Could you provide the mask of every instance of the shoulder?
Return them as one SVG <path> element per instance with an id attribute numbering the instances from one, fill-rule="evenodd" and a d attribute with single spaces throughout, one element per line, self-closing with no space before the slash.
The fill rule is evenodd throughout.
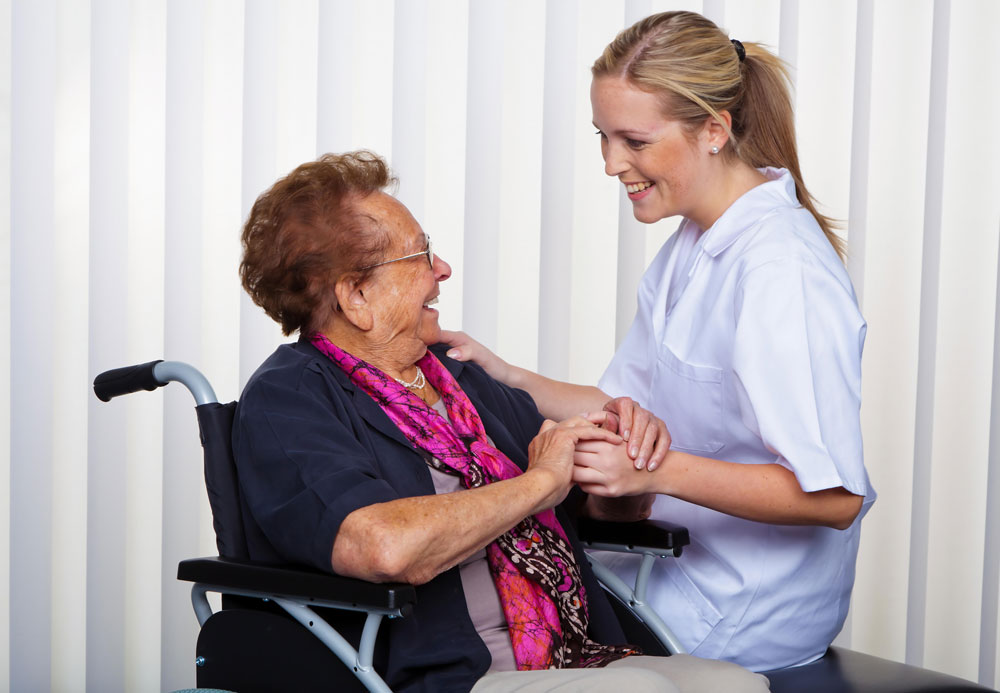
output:
<path id="1" fill-rule="evenodd" d="M 262 411 L 275 411 L 291 404 L 292 400 L 321 400 L 327 402 L 344 397 L 339 379 L 340 372 L 308 342 L 300 341 L 279 346 L 258 368 L 249 379 L 241 395 L 238 405 L 238 416 L 242 418 L 258 414 Z"/>
<path id="2" fill-rule="evenodd" d="M 769 276 L 800 276 L 836 286 L 853 299 L 854 293 L 846 267 L 814 218 L 806 209 L 799 207 L 781 207 L 758 220 L 730 250 L 736 257 L 734 264 L 739 274 L 739 282 L 766 280 Z"/>

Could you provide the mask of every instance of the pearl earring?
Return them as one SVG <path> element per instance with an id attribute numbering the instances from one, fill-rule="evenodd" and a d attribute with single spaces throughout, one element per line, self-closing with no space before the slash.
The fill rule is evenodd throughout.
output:
<path id="1" fill-rule="evenodd" d="M 719 147 L 717 146 L 712 146 L 710 152 L 713 156 L 719 153 Z"/>

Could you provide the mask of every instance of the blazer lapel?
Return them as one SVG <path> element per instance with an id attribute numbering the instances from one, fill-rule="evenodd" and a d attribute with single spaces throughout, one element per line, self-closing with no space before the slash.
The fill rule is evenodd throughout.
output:
<path id="1" fill-rule="evenodd" d="M 363 391 L 357 388 L 347 375 L 339 367 L 307 340 L 303 339 L 299 343 L 320 357 L 318 361 L 321 365 L 352 400 L 360 417 L 373 429 L 411 450 L 416 450 L 415 446 L 410 442 L 373 399 Z"/>
<path id="2" fill-rule="evenodd" d="M 341 374 L 353 391 L 353 400 L 359 414 L 369 426 L 386 436 L 412 450 L 416 450 L 415 446 L 411 443 L 374 400 L 368 395 L 355 387 L 341 371 Z"/>

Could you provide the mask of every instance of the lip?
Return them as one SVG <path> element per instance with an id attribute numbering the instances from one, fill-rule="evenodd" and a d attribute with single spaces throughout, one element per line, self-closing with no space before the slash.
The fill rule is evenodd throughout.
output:
<path id="1" fill-rule="evenodd" d="M 641 191 L 634 193 L 627 192 L 629 199 L 633 201 L 637 201 L 642 199 L 651 193 L 651 191 L 655 188 L 655 184 L 653 184 Z"/>

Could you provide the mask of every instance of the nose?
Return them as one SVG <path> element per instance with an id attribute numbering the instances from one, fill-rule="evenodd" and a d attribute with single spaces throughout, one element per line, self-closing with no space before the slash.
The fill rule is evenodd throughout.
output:
<path id="1" fill-rule="evenodd" d="M 621 151 L 620 147 L 613 146 L 609 141 L 602 144 L 602 152 L 605 162 L 605 171 L 607 176 L 616 177 L 623 173 L 627 170 L 627 165 Z"/>
<path id="2" fill-rule="evenodd" d="M 438 255 L 435 252 L 433 263 L 433 270 L 436 280 L 439 282 L 447 280 L 452 275 L 452 270 L 449 264 Z"/>

